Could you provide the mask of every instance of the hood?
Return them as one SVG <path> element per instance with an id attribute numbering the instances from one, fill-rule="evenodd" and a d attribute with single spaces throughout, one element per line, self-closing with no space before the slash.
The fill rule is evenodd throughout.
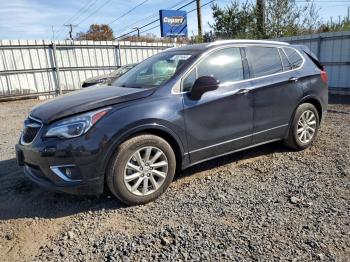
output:
<path id="1" fill-rule="evenodd" d="M 142 98 L 146 97 L 154 93 L 155 89 L 133 88 L 110 86 L 101 86 L 97 87 L 92 87 L 69 93 L 48 101 L 35 107 L 31 110 L 30 115 L 41 120 L 44 123 L 49 123 L 55 120 L 68 116 L 76 114 L 107 106 Z"/>

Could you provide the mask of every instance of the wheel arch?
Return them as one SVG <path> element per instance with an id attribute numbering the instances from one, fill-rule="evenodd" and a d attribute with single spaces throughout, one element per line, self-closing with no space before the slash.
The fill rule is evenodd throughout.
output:
<path id="1" fill-rule="evenodd" d="M 173 150 L 175 155 L 176 163 L 176 172 L 182 171 L 182 167 L 185 161 L 184 154 L 185 149 L 184 148 L 183 143 L 177 134 L 169 128 L 163 125 L 152 123 L 154 124 L 146 124 L 129 129 L 122 133 L 117 136 L 117 138 L 113 139 L 113 143 L 110 147 L 106 155 L 103 167 L 104 175 L 105 175 L 109 167 L 111 160 L 117 151 L 120 144 L 133 137 L 143 134 L 150 134 L 158 136 L 162 138 L 169 143 Z"/>
<path id="2" fill-rule="evenodd" d="M 312 104 L 316 108 L 319 115 L 319 124 L 321 123 L 323 111 L 322 109 L 322 105 L 320 101 L 317 98 L 310 96 L 306 97 L 298 104 L 298 105 L 294 111 L 295 113 L 295 111 L 301 104 L 308 103 Z"/>
<path id="3" fill-rule="evenodd" d="M 289 126 L 288 130 L 284 136 L 284 140 L 288 136 L 290 128 L 294 118 L 296 111 L 300 105 L 305 103 L 309 103 L 315 106 L 316 109 L 319 115 L 319 124 L 321 123 L 322 115 L 322 105 L 320 101 L 316 98 L 311 96 L 306 96 L 308 97 L 304 97 L 297 105 L 294 109 L 290 119 L 289 122 Z"/>

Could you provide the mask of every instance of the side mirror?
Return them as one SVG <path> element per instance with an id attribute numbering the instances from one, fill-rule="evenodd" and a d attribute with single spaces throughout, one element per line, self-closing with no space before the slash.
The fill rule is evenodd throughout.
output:
<path id="1" fill-rule="evenodd" d="M 195 82 L 192 88 L 190 95 L 191 99 L 195 100 L 199 100 L 205 92 L 216 90 L 219 86 L 219 84 L 217 80 L 213 77 L 209 76 L 200 76 Z"/>

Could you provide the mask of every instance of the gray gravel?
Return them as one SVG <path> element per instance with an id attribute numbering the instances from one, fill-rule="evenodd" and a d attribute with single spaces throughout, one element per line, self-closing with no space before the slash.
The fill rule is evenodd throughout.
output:
<path id="1" fill-rule="evenodd" d="M 311 148 L 300 152 L 290 151 L 279 142 L 214 160 L 189 169 L 178 176 L 164 195 L 154 202 L 143 206 L 125 207 L 107 193 L 98 197 L 82 197 L 63 195 L 45 191 L 25 179 L 13 161 L 12 143 L 20 128 L 19 124 L 10 124 L 8 119 L 1 119 L 0 204 L 0 254 L 6 254 L 5 260 L 48 261 L 171 261 L 349 261 L 350 253 L 350 138 L 350 105 L 330 105 L 328 116 L 322 127 L 317 140 Z M 1 113 L 7 107 L 15 108 L 20 120 L 34 101 L 0 104 Z"/>

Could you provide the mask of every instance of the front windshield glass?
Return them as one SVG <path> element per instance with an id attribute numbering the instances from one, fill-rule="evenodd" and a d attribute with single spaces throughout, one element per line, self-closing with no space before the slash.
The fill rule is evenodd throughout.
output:
<path id="1" fill-rule="evenodd" d="M 174 52 L 169 51 L 167 52 L 162 52 L 147 59 L 136 66 L 127 72 L 113 83 L 112 85 L 116 86 L 127 87 L 150 87 L 159 86 L 165 83 L 173 77 L 179 69 L 193 57 L 192 53 L 186 52 L 179 52 L 174 51 Z"/>

